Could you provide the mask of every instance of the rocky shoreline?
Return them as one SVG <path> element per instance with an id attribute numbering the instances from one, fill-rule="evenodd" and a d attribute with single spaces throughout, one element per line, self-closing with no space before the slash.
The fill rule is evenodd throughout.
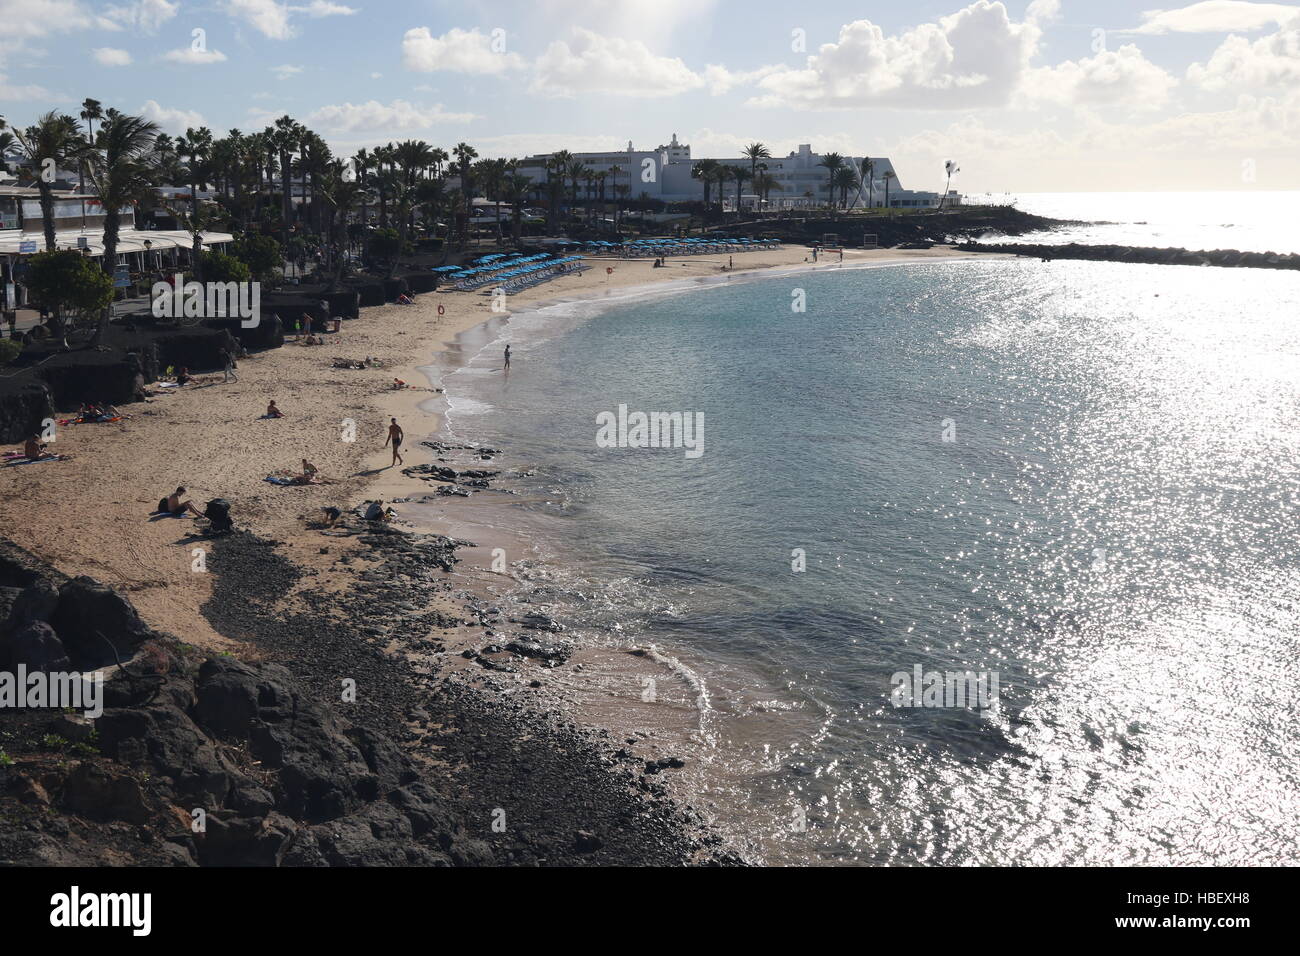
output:
<path id="1" fill-rule="evenodd" d="M 339 563 L 367 565 L 341 593 L 314 587 L 315 570 L 290 563 L 270 542 L 243 531 L 213 541 L 209 562 L 215 588 L 203 612 L 220 632 L 246 643 L 248 661 L 209 655 L 144 625 L 125 597 L 86 578 L 68 579 L 10 544 L 0 545 L 0 666 L 61 664 L 85 670 L 127 662 L 105 685 L 104 714 L 95 722 L 52 710 L 0 710 L 0 864 L 95 865 L 674 865 L 743 863 L 691 810 L 671 800 L 656 775 L 675 766 L 647 766 L 602 733 L 584 730 L 529 700 L 526 687 L 494 688 L 487 669 L 438 666 L 446 646 L 439 634 L 482 630 L 485 647 L 474 656 L 514 670 L 562 666 L 568 656 L 541 621 L 511 622 L 469 604 L 462 619 L 429 608 L 429 597 L 447 593 L 458 542 L 350 519 L 339 529 L 321 531 L 321 548 L 332 553 L 342 536 L 363 547 L 338 551 Z M 113 657 L 86 640 L 91 620 L 113 637 Z"/>
<path id="2" fill-rule="evenodd" d="M 1300 254 L 1285 254 L 1231 250 L 1213 250 L 1191 251 L 1184 248 L 1165 248 L 1071 243 L 1062 245 L 1014 243 L 987 243 L 965 242 L 956 247 L 962 252 L 1012 254 L 1044 260 L 1067 259 L 1151 264 L 1283 269 L 1300 269 Z"/>

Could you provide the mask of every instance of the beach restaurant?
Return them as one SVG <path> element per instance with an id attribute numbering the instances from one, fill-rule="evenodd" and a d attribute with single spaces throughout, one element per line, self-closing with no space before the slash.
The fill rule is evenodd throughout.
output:
<path id="1" fill-rule="evenodd" d="M 0 308 L 11 310 L 29 305 L 22 279 L 25 270 L 24 259 L 45 250 L 44 222 L 40 208 L 38 188 L 0 185 Z M 116 265 L 117 275 L 148 274 L 188 266 L 194 238 L 188 231 L 141 230 L 136 228 L 136 211 L 133 206 L 121 209 Z M 87 256 L 100 259 L 104 254 L 103 235 L 104 211 L 98 197 L 87 194 L 59 192 L 54 197 L 55 249 L 79 249 Z M 234 240 L 230 234 L 203 231 L 200 235 L 205 249 L 222 246 Z M 119 287 L 124 287 L 129 280 L 118 278 Z"/>

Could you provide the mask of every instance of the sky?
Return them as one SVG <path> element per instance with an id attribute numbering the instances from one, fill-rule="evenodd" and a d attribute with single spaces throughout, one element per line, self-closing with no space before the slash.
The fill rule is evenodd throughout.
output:
<path id="1" fill-rule="evenodd" d="M 800 3 L 763 0 L 422 0 L 0 0 L 0 115 L 22 126 L 51 108 L 76 114 L 84 97 L 148 116 L 173 135 L 191 126 L 257 131 L 287 112 L 322 135 L 340 153 L 400 139 L 423 139 L 446 148 L 465 140 L 487 158 L 559 150 L 652 149 L 676 133 L 696 157 L 732 157 L 756 139 L 780 156 L 807 142 L 815 151 L 891 157 L 907 189 L 939 189 L 947 158 L 961 167 L 953 185 L 965 192 L 1300 189 L 1300 5 L 1218 0 L 1156 8 L 1157 0 L 934 0 Z"/>

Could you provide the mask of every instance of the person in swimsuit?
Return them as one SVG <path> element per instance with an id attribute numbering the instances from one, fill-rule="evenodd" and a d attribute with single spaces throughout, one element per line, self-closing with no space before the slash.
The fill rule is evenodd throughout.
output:
<path id="1" fill-rule="evenodd" d="M 404 433 L 395 418 L 391 418 L 391 423 L 388 429 L 388 436 L 385 442 L 385 446 L 392 442 L 393 459 L 392 466 L 399 464 L 404 462 L 399 452 L 400 446 L 404 438 Z"/>
<path id="2" fill-rule="evenodd" d="M 40 441 L 38 434 L 33 434 L 24 442 L 24 454 L 29 460 L 36 461 L 56 457 L 51 453 L 47 452 L 48 446 Z"/>
<path id="3" fill-rule="evenodd" d="M 508 370 L 511 364 L 511 346 L 507 344 L 504 351 L 504 368 Z"/>
<path id="4" fill-rule="evenodd" d="M 186 487 L 180 486 L 166 499 L 167 511 L 174 516 L 180 516 L 188 512 L 199 518 L 205 517 L 202 512 L 198 511 L 191 501 L 182 501 L 180 497 L 186 493 Z"/>

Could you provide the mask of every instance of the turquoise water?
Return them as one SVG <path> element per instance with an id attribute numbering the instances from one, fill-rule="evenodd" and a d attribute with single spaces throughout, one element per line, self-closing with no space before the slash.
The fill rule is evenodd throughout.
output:
<path id="1" fill-rule="evenodd" d="M 769 860 L 908 864 L 1300 862 L 1295 688 L 1300 677 L 1300 577 L 1296 514 L 1300 493 L 1300 279 L 1282 273 L 1076 262 L 981 261 L 806 274 L 726 285 L 577 315 L 570 309 L 510 320 L 513 370 L 501 373 L 498 342 L 448 383 L 454 433 L 498 446 L 537 473 L 520 481 L 519 521 L 546 536 L 564 561 L 546 577 L 549 593 L 579 636 L 659 649 L 685 663 L 702 684 L 698 759 L 713 769 L 708 801 Z M 691 459 L 682 448 L 605 448 L 596 443 L 598 414 L 628 410 L 704 413 L 703 454 Z M 992 706 L 893 707 L 894 674 L 972 670 L 997 679 Z M 790 308 L 801 289 L 807 311 Z"/>

